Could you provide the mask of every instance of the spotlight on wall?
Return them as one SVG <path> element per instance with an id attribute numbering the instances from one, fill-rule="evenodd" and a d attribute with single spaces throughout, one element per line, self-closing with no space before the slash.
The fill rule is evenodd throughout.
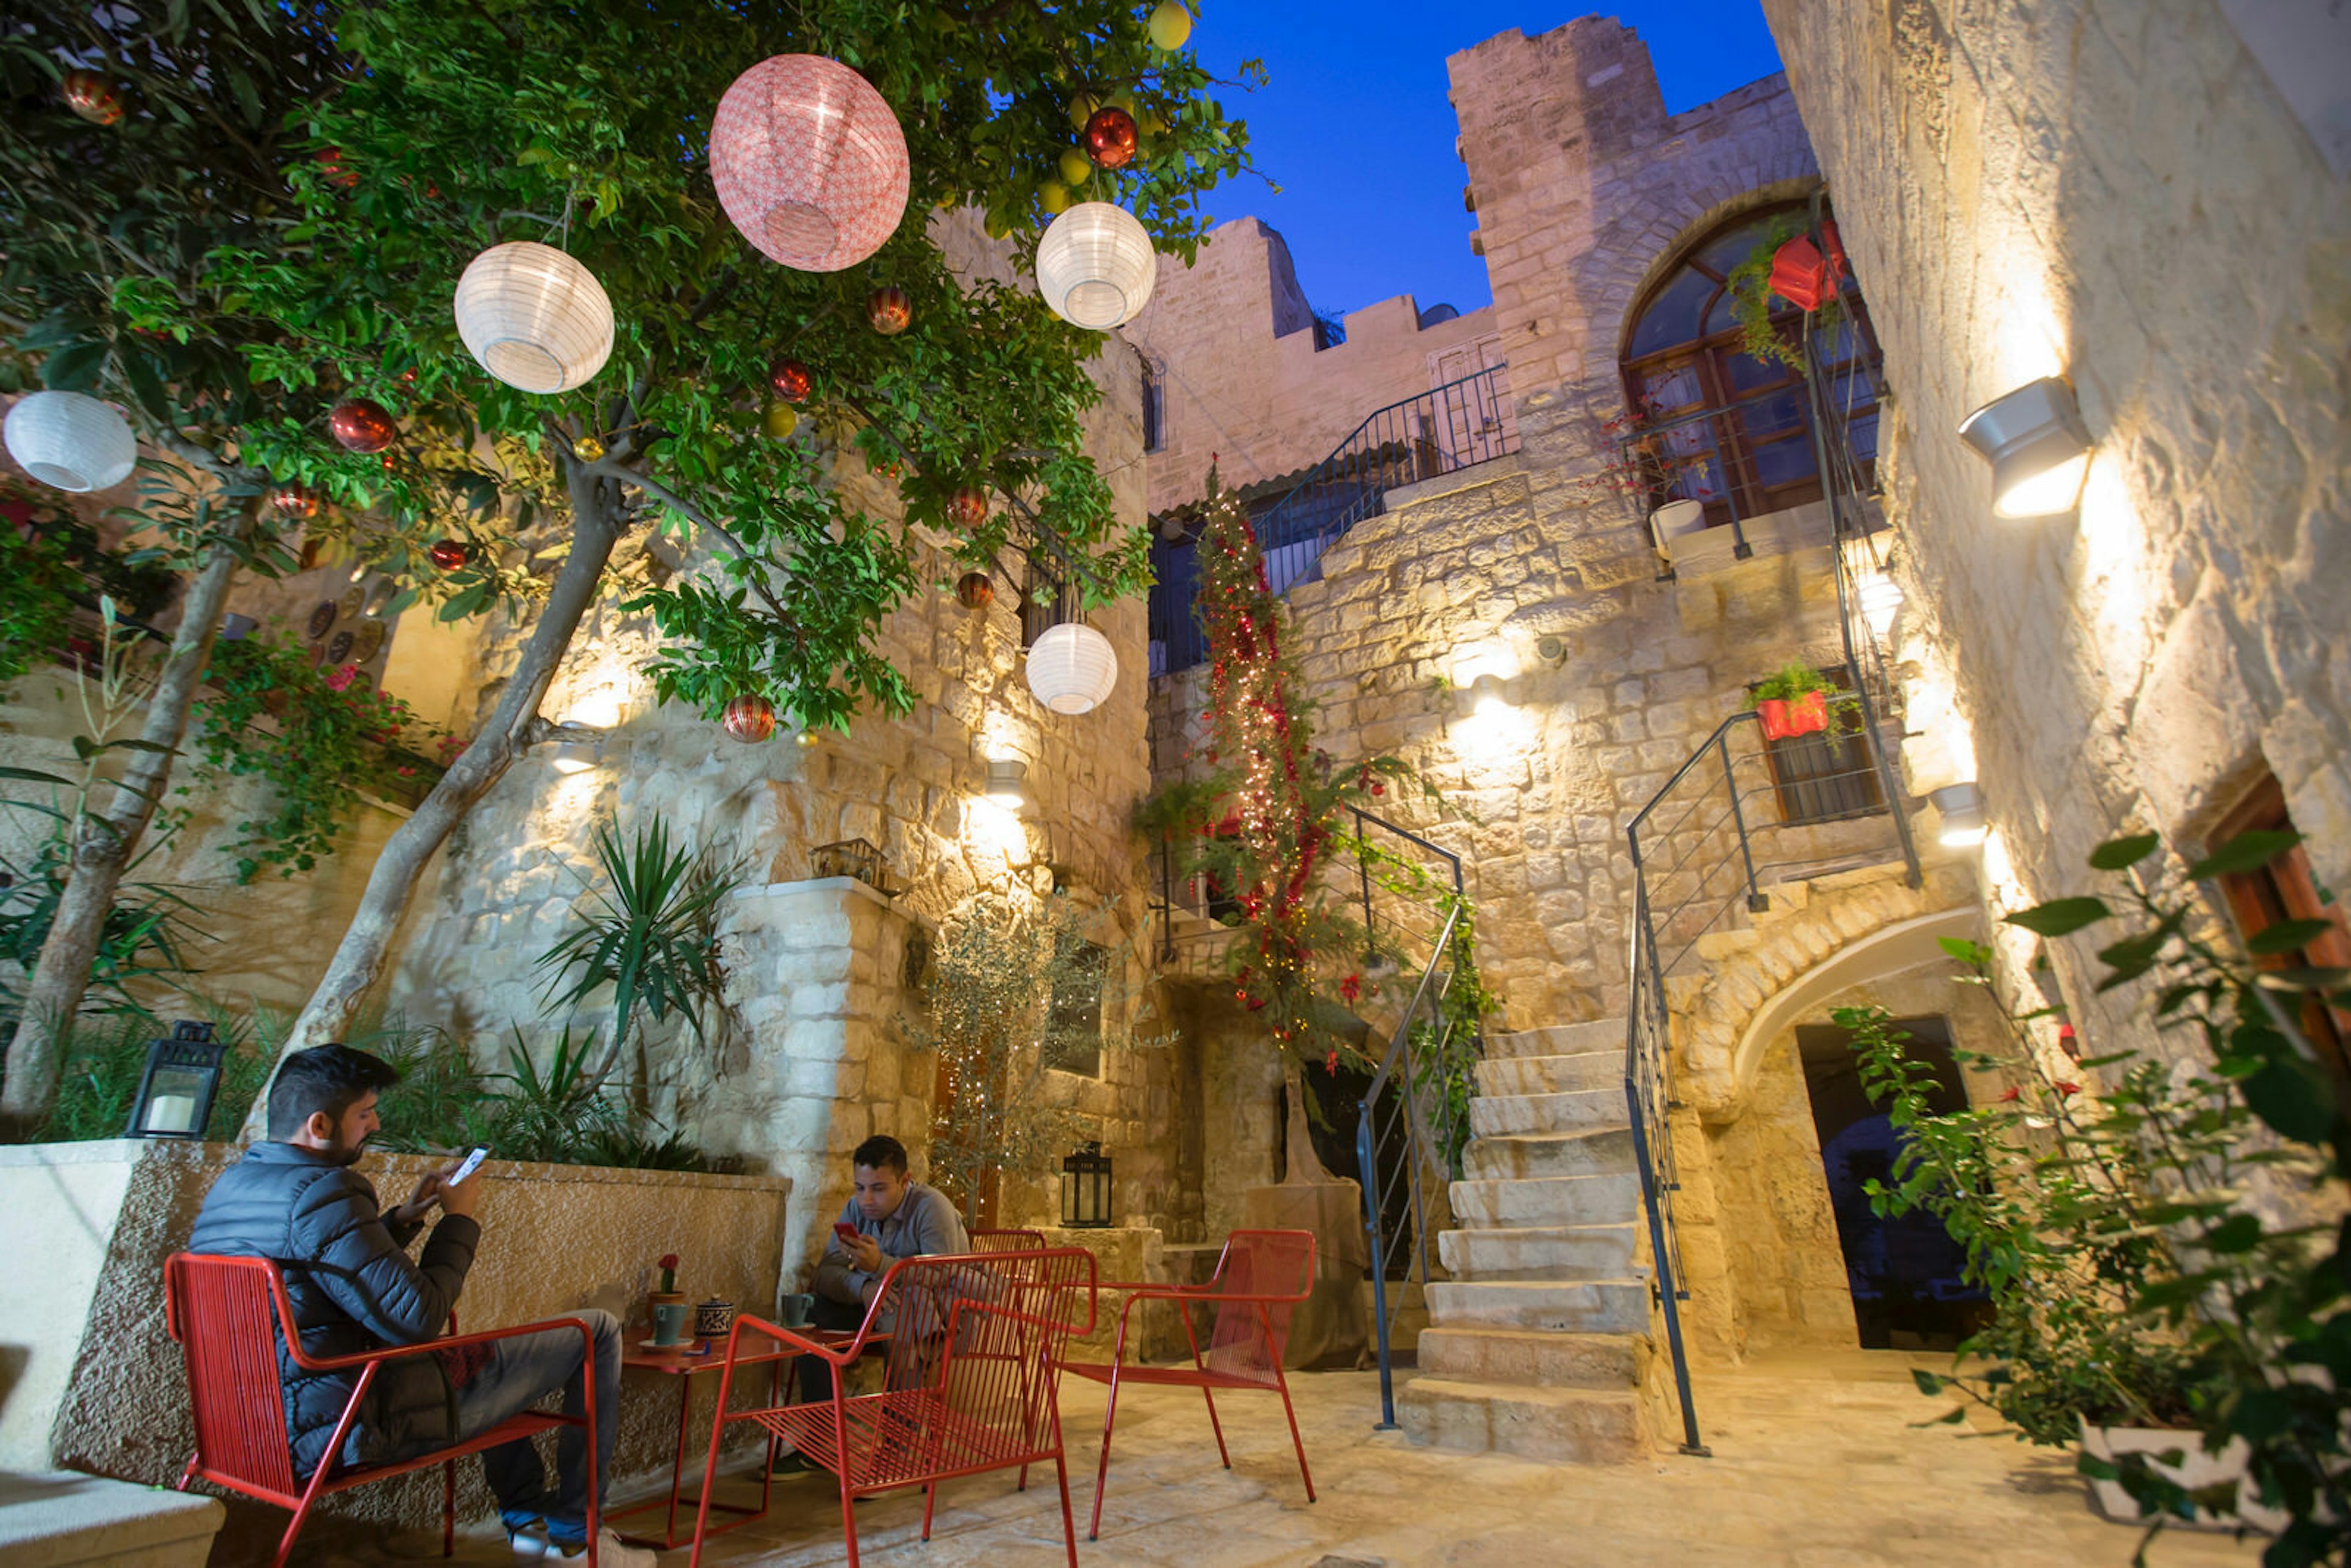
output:
<path id="1" fill-rule="evenodd" d="M 2063 513 L 2075 506 L 2087 469 L 2091 442 L 2070 386 L 2062 378 L 2047 377 L 2019 388 L 1968 414 L 1958 430 L 1961 439 L 1993 465 L 1994 512 L 2003 517 L 2031 517 Z"/>
<path id="2" fill-rule="evenodd" d="M 1025 786 L 1026 763 L 1019 758 L 991 759 L 987 765 L 986 797 L 990 802 L 1008 810 L 1018 810 L 1026 803 Z"/>
<path id="3" fill-rule="evenodd" d="M 1480 715 L 1496 713 L 1510 706 L 1506 686 L 1500 676 L 1490 673 L 1478 676 L 1470 687 L 1474 712 Z"/>
<path id="4" fill-rule="evenodd" d="M 1940 818 L 1939 842 L 1946 847 L 1970 847 L 1981 843 L 1987 836 L 1988 828 L 1978 787 L 1974 781 L 1966 781 L 1931 791 L 1928 798 Z"/>
<path id="5" fill-rule="evenodd" d="M 1865 622 L 1876 636 L 1885 637 L 1904 601 L 1904 595 L 1899 586 L 1883 570 L 1867 570 L 1860 575 L 1856 592 L 1857 607 Z"/>
<path id="6" fill-rule="evenodd" d="M 551 756 L 551 765 L 557 772 L 568 775 L 577 774 L 592 768 L 598 761 L 598 746 L 595 739 L 577 735 L 563 735 L 559 731 L 559 737 Z"/>

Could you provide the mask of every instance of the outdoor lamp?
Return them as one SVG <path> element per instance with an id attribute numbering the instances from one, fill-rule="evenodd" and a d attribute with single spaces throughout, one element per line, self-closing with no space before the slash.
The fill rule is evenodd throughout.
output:
<path id="1" fill-rule="evenodd" d="M 171 1036 L 152 1040 L 124 1136 L 202 1140 L 215 1095 L 227 1047 L 214 1040 L 212 1023 L 175 1020 Z"/>
<path id="2" fill-rule="evenodd" d="M 1470 687 L 1474 710 L 1479 715 L 1493 714 L 1510 706 L 1505 684 L 1499 675 L 1489 673 L 1477 677 Z"/>
<path id="3" fill-rule="evenodd" d="M 1993 465 L 1994 512 L 2004 517 L 2026 517 L 2057 514 L 2074 507 L 2086 473 L 2091 442 L 2070 386 L 2061 378 L 2049 377 L 2029 383 L 1980 408 L 1964 419 L 1958 432 L 1961 439 Z"/>
<path id="4" fill-rule="evenodd" d="M 1116 682 L 1117 665 L 1113 645 L 1101 632 L 1076 621 L 1057 624 L 1045 630 L 1029 651 L 1026 674 L 1028 685 L 1040 702 L 1055 713 L 1075 715 L 1089 712 L 1109 695 Z"/>
<path id="5" fill-rule="evenodd" d="M 1080 328 L 1106 331 L 1125 324 L 1144 309 L 1155 286 L 1156 258 L 1143 225 L 1132 214 L 1110 203 L 1090 202 L 1072 206 L 1054 219 L 1040 241 L 1034 269 L 1040 296 L 1056 315 Z"/>
<path id="6" fill-rule="evenodd" d="M 1890 627 L 1904 601 L 1902 591 L 1888 573 L 1872 569 L 1860 576 L 1856 593 L 1857 606 L 1864 620 L 1874 634 L 1883 637 Z"/>
<path id="7" fill-rule="evenodd" d="M 37 481 L 68 492 L 81 493 L 110 488 L 131 476 L 137 459 L 137 441 L 126 419 L 107 403 L 81 392 L 48 390 L 24 395 L 8 410 L 0 434 L 11 456 Z"/>
<path id="8" fill-rule="evenodd" d="M 590 382 L 608 360 L 614 342 L 614 315 L 606 291 L 587 267 L 561 250 L 534 242 L 509 242 L 483 250 L 467 267 L 457 283 L 452 308 L 465 349 L 496 380 L 530 393 L 557 393 Z"/>
<path id="9" fill-rule="evenodd" d="M 1062 1161 L 1061 1193 L 1061 1224 L 1064 1228 L 1104 1228 L 1112 1226 L 1112 1160 L 1102 1153 L 1099 1141 L 1090 1141 Z"/>
<path id="10" fill-rule="evenodd" d="M 1970 847 L 1981 843 L 1989 833 L 1978 785 L 1972 780 L 1932 790 L 1928 798 L 1942 820 L 1938 841 L 1946 847 Z"/>
<path id="11" fill-rule="evenodd" d="M 711 174 L 724 212 L 745 238 L 772 261 L 799 270 L 835 273 L 872 256 L 900 225 L 910 188 L 910 159 L 902 127 L 886 99 L 852 68 L 828 57 L 803 54 L 773 57 L 748 68 L 727 88 L 710 124 Z"/>
<path id="12" fill-rule="evenodd" d="M 985 795 L 989 801 L 1005 809 L 1018 810 L 1026 801 L 1024 783 L 1027 764 L 1018 758 L 989 760 L 987 767 L 987 776 Z"/>
<path id="13" fill-rule="evenodd" d="M 574 735 L 561 738 L 553 752 L 550 763 L 557 772 L 568 775 L 579 774 L 594 767 L 598 758 L 598 745 L 593 739 Z"/>

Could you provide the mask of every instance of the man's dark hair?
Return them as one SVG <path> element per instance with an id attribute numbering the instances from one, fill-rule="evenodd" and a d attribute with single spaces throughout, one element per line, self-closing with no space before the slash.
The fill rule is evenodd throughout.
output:
<path id="1" fill-rule="evenodd" d="M 290 1054 L 278 1068 L 268 1094 L 267 1133 L 272 1141 L 286 1142 L 300 1132 L 313 1113 L 322 1112 L 338 1123 L 350 1105 L 371 1091 L 379 1092 L 399 1082 L 399 1072 L 380 1058 L 336 1041 Z"/>
<path id="2" fill-rule="evenodd" d="M 883 1134 L 876 1134 L 861 1143 L 852 1153 L 852 1165 L 878 1171 L 888 1167 L 903 1176 L 909 1168 L 907 1153 L 904 1145 L 895 1138 Z"/>

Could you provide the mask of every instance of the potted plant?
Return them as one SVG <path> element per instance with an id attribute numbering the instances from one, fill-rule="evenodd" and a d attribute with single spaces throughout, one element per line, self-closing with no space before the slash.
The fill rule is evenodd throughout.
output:
<path id="1" fill-rule="evenodd" d="M 1766 739 L 1777 741 L 1825 730 L 1827 719 L 1828 683 L 1820 671 L 1800 662 L 1792 663 L 1756 685 L 1757 709 Z"/>
<path id="2" fill-rule="evenodd" d="M 685 1294 L 676 1289 L 675 1274 L 680 1258 L 674 1253 L 663 1255 L 658 1260 L 661 1288 L 649 1293 L 649 1318 L 655 1343 L 666 1345 L 680 1343 L 689 1312 Z"/>

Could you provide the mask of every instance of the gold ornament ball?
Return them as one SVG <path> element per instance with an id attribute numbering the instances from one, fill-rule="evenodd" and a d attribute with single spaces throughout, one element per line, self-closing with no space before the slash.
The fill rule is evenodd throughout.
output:
<path id="1" fill-rule="evenodd" d="M 1153 43 L 1161 49 L 1171 51 L 1180 48 L 1187 40 L 1194 21 L 1186 7 L 1176 0 L 1164 0 L 1153 12 L 1147 23 L 1147 29 Z"/>
<path id="2" fill-rule="evenodd" d="M 606 454 L 606 446 L 594 435 L 582 435 L 572 444 L 572 452 L 576 459 L 582 463 L 593 463 L 601 459 Z"/>
<path id="3" fill-rule="evenodd" d="M 777 402 L 767 404 L 762 415 L 762 428 L 768 437 L 779 441 L 789 438 L 796 431 L 799 417 L 796 410 L 787 403 Z"/>
<path id="4" fill-rule="evenodd" d="M 795 744 L 803 748 L 812 748 L 819 744 L 819 735 L 812 729 L 803 729 L 795 735 Z"/>
<path id="5" fill-rule="evenodd" d="M 1092 176 L 1093 170 L 1092 162 L 1082 149 L 1073 147 L 1063 150 L 1058 160 L 1059 170 L 1062 182 L 1071 187 L 1082 187 Z"/>

